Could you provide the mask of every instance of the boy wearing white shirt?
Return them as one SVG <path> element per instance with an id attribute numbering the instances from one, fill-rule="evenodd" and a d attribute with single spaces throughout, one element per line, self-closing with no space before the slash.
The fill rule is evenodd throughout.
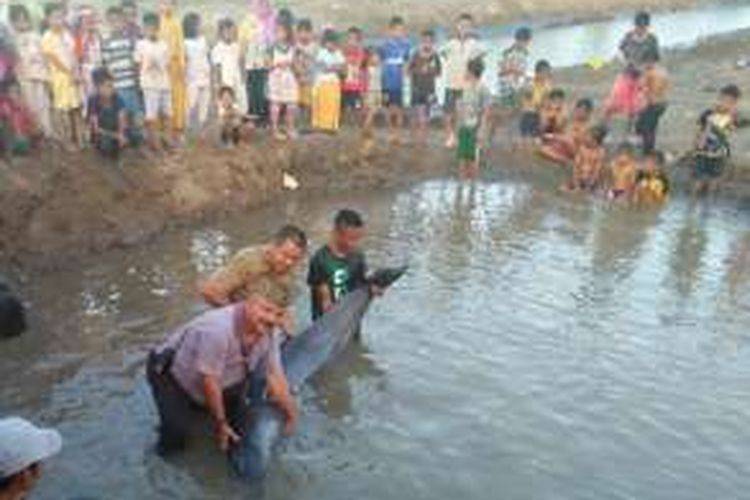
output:
<path id="1" fill-rule="evenodd" d="M 207 42 L 205 37 L 202 33 L 200 16 L 195 13 L 188 13 L 183 20 L 183 30 L 185 38 L 186 64 L 186 74 L 188 97 L 188 123 L 190 128 L 195 131 L 201 130 L 207 121 L 211 98 L 211 72 Z"/>
<path id="2" fill-rule="evenodd" d="M 237 38 L 236 24 L 230 19 L 226 18 L 221 20 L 218 25 L 219 39 L 212 50 L 210 59 L 214 69 L 216 88 L 229 87 L 233 89 L 237 104 L 244 114 L 247 110 L 247 103 L 243 72 L 241 68 L 241 46 Z"/>
<path id="3" fill-rule="evenodd" d="M 143 94 L 145 113 L 145 119 L 151 147 L 156 150 L 160 149 L 160 139 L 165 139 L 165 135 L 172 140 L 174 135 L 171 129 L 172 103 L 168 69 L 169 65 L 169 49 L 165 41 L 159 39 L 159 16 L 154 13 L 149 13 L 144 16 L 144 38 L 138 41 L 135 52 L 135 61 L 139 67 L 140 83 Z"/>

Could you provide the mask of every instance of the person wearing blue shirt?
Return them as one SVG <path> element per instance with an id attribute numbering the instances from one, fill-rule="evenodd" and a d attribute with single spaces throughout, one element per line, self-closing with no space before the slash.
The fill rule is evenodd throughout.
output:
<path id="1" fill-rule="evenodd" d="M 404 85 L 404 72 L 411 53 L 411 44 L 407 37 L 404 20 L 398 16 L 392 18 L 389 24 L 389 36 L 382 45 L 379 50 L 382 63 L 382 83 L 384 102 L 388 110 L 389 121 L 392 142 L 396 143 L 400 141 L 399 133 L 402 127 L 403 117 Z"/>

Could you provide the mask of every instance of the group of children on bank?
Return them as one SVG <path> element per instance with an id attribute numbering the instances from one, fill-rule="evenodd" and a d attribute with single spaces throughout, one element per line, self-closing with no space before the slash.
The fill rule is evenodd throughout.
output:
<path id="1" fill-rule="evenodd" d="M 155 150 L 179 145 L 189 132 L 199 134 L 210 125 L 217 125 L 224 143 L 238 143 L 256 127 L 269 126 L 277 140 L 294 139 L 300 130 L 336 132 L 343 119 L 371 131 L 378 114 L 387 114 L 394 142 L 399 141 L 407 103 L 415 108 L 416 136 L 425 141 L 431 108 L 437 103 L 436 82 L 445 69 L 452 98 L 448 107 L 455 110 L 469 60 L 479 55 L 470 32 L 471 18 L 462 16 L 460 37 L 448 44 L 444 58 L 438 55 L 433 31 L 423 31 L 418 49 L 413 49 L 401 17 L 391 19 L 387 38 L 374 46 L 364 46 L 365 35 L 360 28 L 350 27 L 343 35 L 330 27 L 317 34 L 309 19 L 295 20 L 288 10 L 275 11 L 266 0 L 255 0 L 246 17 L 239 22 L 227 17 L 217 23 L 215 44 L 209 44 L 200 15 L 190 12 L 178 21 L 174 1 L 162 0 L 159 11 L 139 15 L 132 0 L 106 9 L 106 28 L 102 28 L 97 11 L 87 6 L 73 9 L 65 2 L 48 3 L 39 30 L 35 27 L 28 7 L 19 3 L 8 7 L 9 30 L 2 34 L 3 86 L 1 93 L 8 109 L 4 121 L 3 145 L 8 152 L 22 153 L 43 140 L 77 150 L 88 142 L 107 155 L 117 156 L 123 147 L 146 141 Z M 407 80 L 411 85 L 411 102 L 405 103 Z"/>
<path id="2" fill-rule="evenodd" d="M 239 23 L 228 17 L 218 21 L 215 43 L 209 44 L 200 15 L 191 12 L 178 19 L 174 0 L 162 0 L 159 11 L 140 16 L 132 0 L 106 9 L 106 30 L 101 29 L 96 10 L 90 7 L 69 8 L 66 2 L 46 4 L 41 32 L 34 28 L 29 10 L 22 4 L 9 6 L 10 33 L 2 33 L 0 48 L 0 109 L 5 150 L 27 151 L 39 137 L 80 149 L 85 139 L 106 155 L 117 156 L 123 147 L 146 141 L 155 151 L 179 145 L 189 133 L 203 137 L 208 127 L 216 128 L 223 144 L 236 144 L 249 137 L 254 128 L 268 126 L 277 140 L 295 139 L 300 131 L 336 132 L 344 121 L 371 134 L 377 116 L 383 114 L 395 143 L 402 139 L 405 112 L 408 108 L 415 142 L 426 142 L 433 111 L 438 106 L 438 81 L 444 88 L 442 107 L 446 147 L 455 148 L 463 171 L 477 173 L 480 145 L 511 119 L 518 119 L 518 144 L 538 149 L 545 158 L 573 167 L 567 190 L 589 190 L 606 186 L 612 198 L 634 197 L 640 174 L 630 175 L 628 163 L 635 163 L 634 145 L 639 145 L 645 163 L 660 171 L 664 156 L 656 150 L 658 123 L 667 109 L 670 75 L 660 63 L 659 42 L 651 31 L 649 13 L 641 12 L 619 47 L 625 64 L 601 110 L 601 121 L 594 122 L 595 103 L 587 97 L 577 100 L 569 116 L 566 92 L 555 86 L 550 63 L 540 59 L 530 72 L 531 29 L 517 29 L 512 45 L 501 53 L 494 93 L 484 84 L 487 47 L 481 42 L 470 14 L 459 15 L 448 40 L 438 48 L 434 31 L 422 31 L 417 48 L 412 46 L 403 18 L 393 17 L 383 40 L 366 46 L 363 30 L 351 26 L 342 37 L 331 27 L 317 34 L 308 18 L 296 20 L 288 10 L 275 11 L 267 0 L 254 0 L 247 14 Z M 697 189 L 712 188 L 723 173 L 730 154 L 728 135 L 739 123 L 736 116 L 739 88 L 730 84 L 722 90 L 718 106 L 702 115 L 693 158 L 693 172 Z M 615 135 L 620 143 L 610 169 L 605 168 L 604 140 Z M 653 197 L 664 198 L 669 188 L 665 181 Z M 602 181 L 609 172 L 610 184 Z"/>
<path id="3" fill-rule="evenodd" d="M 667 71 L 661 63 L 658 39 L 651 31 L 649 13 L 641 12 L 636 15 L 633 29 L 626 34 L 619 47 L 625 64 L 602 107 L 600 120 L 594 120 L 595 106 L 592 99 L 582 98 L 576 101 L 571 114 L 567 112 L 566 91 L 553 85 L 551 65 L 545 60 L 537 61 L 530 81 L 524 81 L 528 65 L 530 33 L 524 29 L 517 31 L 515 43 L 503 53 L 500 68 L 500 105 L 502 110 L 518 111 L 520 143 L 536 150 L 548 160 L 571 168 L 571 178 L 562 188 L 567 191 L 588 192 L 603 192 L 609 199 L 651 203 L 663 202 L 669 195 L 669 181 L 665 171 L 665 154 L 656 148 L 659 123 L 667 108 L 671 80 Z M 714 191 L 725 172 L 730 156 L 729 133 L 744 123 L 738 119 L 737 110 L 742 91 L 731 83 L 720 89 L 717 105 L 701 114 L 693 151 L 689 154 L 695 193 Z M 617 145 L 613 154 L 609 155 L 605 145 L 608 134 Z"/>

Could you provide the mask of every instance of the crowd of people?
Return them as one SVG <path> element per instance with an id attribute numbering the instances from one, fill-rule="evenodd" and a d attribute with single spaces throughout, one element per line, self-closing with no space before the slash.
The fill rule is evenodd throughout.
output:
<path id="1" fill-rule="evenodd" d="M 145 146 L 157 152 L 180 147 L 189 138 L 204 138 L 212 129 L 227 148 L 251 139 L 256 130 L 266 127 L 278 141 L 296 140 L 301 132 L 336 132 L 343 122 L 372 137 L 377 119 L 386 122 L 393 143 L 405 140 L 407 118 L 414 142 L 427 143 L 434 112 L 440 104 L 445 148 L 455 149 L 461 171 L 472 176 L 478 172 L 482 144 L 490 144 L 499 127 L 511 124 L 513 143 L 571 169 L 571 179 L 562 186 L 566 192 L 604 193 L 608 199 L 647 204 L 663 203 L 671 192 L 664 153 L 658 149 L 658 124 L 669 107 L 670 81 L 648 13 L 639 13 L 620 46 L 624 63 L 608 98 L 598 106 L 591 97 L 568 102 L 568 92 L 556 84 L 551 63 L 545 60 L 531 61 L 532 29 L 517 28 L 512 45 L 501 52 L 495 89 L 485 84 L 488 46 L 481 41 L 470 14 L 459 15 L 447 41 L 438 45 L 434 30 L 421 31 L 415 47 L 402 17 L 391 18 L 386 37 L 375 42 L 356 26 L 342 33 L 329 26 L 317 31 L 309 19 L 297 19 L 287 10 L 275 11 L 267 0 L 253 0 L 249 14 L 240 20 L 221 18 L 210 43 L 200 14 L 189 12 L 179 19 L 175 1 L 162 0 L 158 12 L 139 12 L 136 2 L 126 0 L 105 10 L 106 30 L 93 6 L 70 7 L 66 2 L 47 3 L 39 27 L 25 4 L 8 5 L 8 25 L 0 34 L 0 143 L 6 155 L 27 153 L 42 143 L 73 150 L 91 146 L 107 157 L 117 158 L 125 148 Z M 297 420 L 297 409 L 286 380 L 280 356 L 281 345 L 296 331 L 290 308 L 295 270 L 307 253 L 307 235 L 297 227 L 285 226 L 266 247 L 244 249 L 200 286 L 200 293 L 210 309 L 178 329 L 148 357 L 147 374 L 160 419 L 159 449 L 164 455 L 186 447 L 192 415 L 210 415 L 218 445 L 225 450 L 238 440 L 246 414 L 249 374 L 260 375 L 266 395 L 276 402 L 291 432 Z M 342 210 L 336 217 L 330 241 L 313 255 L 307 275 L 314 321 L 355 288 L 367 285 L 367 264 L 359 245 L 364 235 L 364 218 L 353 210 Z M 721 88 L 715 106 L 700 115 L 694 149 L 690 155 L 695 192 L 715 190 L 731 156 L 730 133 L 745 123 L 738 118 L 739 87 L 729 83 Z M 60 435 L 17 419 L 0 419 L 0 495 L 27 492 L 39 475 L 39 462 L 60 451 Z M 22 304 L 3 287 L 2 314 L 10 328 L 1 336 L 17 336 L 25 327 Z"/>
<path id="2" fill-rule="evenodd" d="M 408 32 L 404 18 L 392 17 L 385 38 L 371 37 L 354 25 L 342 32 L 328 26 L 317 31 L 309 19 L 297 19 L 288 9 L 275 10 L 267 0 L 254 0 L 242 19 L 222 18 L 212 30 L 197 12 L 188 12 L 179 19 L 175 0 L 161 0 L 158 11 L 141 13 L 133 0 L 126 0 L 105 10 L 105 23 L 93 6 L 70 7 L 66 1 L 47 4 L 39 27 L 24 4 L 8 5 L 9 28 L 2 35 L 0 54 L 2 146 L 7 153 L 26 153 L 42 140 L 74 150 L 89 144 L 106 156 L 117 157 L 123 148 L 143 144 L 157 151 L 181 146 L 188 137 L 203 137 L 212 128 L 222 143 L 229 146 L 251 139 L 253 130 L 267 126 L 277 140 L 295 140 L 300 132 L 336 132 L 343 123 L 361 128 L 369 137 L 378 118 L 386 122 L 394 144 L 406 139 L 404 118 L 408 118 L 414 141 L 425 143 L 437 108 L 445 125 L 445 146 L 455 150 L 463 172 L 477 173 L 481 146 L 491 142 L 499 126 L 518 120 L 516 143 L 531 147 L 552 161 L 572 167 L 572 176 L 565 189 L 575 191 L 603 190 L 612 198 L 665 200 L 670 188 L 663 172 L 664 155 L 656 149 L 659 122 L 666 111 L 670 90 L 670 76 L 660 61 L 659 40 L 650 28 L 650 14 L 641 11 L 620 46 L 624 66 L 605 102 L 598 106 L 588 97 L 568 104 L 566 90 L 556 86 L 550 61 L 530 61 L 533 32 L 527 27 L 517 29 L 512 45 L 503 50 L 496 72 L 496 89 L 485 85 L 488 45 L 481 40 L 471 15 L 460 14 L 447 41 L 438 44 L 434 30 L 423 30 L 417 38 Z M 723 87 L 716 107 L 702 114 L 692 160 L 696 192 L 715 189 L 730 155 L 729 133 L 739 125 L 736 106 L 742 92 L 735 84 Z M 618 146 L 612 158 L 604 149 L 607 133 Z M 206 32 L 216 33 L 210 42 Z"/>

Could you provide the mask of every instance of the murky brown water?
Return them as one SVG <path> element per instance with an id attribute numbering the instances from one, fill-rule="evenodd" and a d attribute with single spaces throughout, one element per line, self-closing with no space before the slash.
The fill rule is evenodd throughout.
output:
<path id="1" fill-rule="evenodd" d="M 32 331 L 22 339 L 2 344 L 0 412 L 17 413 L 59 427 L 66 440 L 63 454 L 50 464 L 36 499 L 196 499 L 200 498 L 337 499 L 364 498 L 457 499 L 745 498 L 750 484 L 750 328 L 750 220 L 747 212 L 724 206 L 694 206 L 678 198 L 661 213 L 643 213 L 585 200 L 571 200 L 521 182 L 487 179 L 473 186 L 450 180 L 432 181 L 394 192 L 358 193 L 332 200 L 293 200 L 283 206 L 201 228 L 169 234 L 147 247 L 91 259 L 86 269 L 41 277 L 25 290 L 35 312 Z M 198 278 L 243 244 L 259 242 L 287 217 L 310 227 L 317 244 L 323 240 L 332 211 L 351 204 L 369 214 L 368 252 L 373 263 L 412 262 L 412 271 L 367 317 L 364 345 L 353 347 L 301 395 L 304 413 L 298 434 L 287 443 L 263 488 L 250 490 L 232 479 L 209 436 L 176 462 L 165 462 L 152 454 L 156 416 L 142 372 L 145 352 L 171 328 L 202 308 L 193 291 Z M 297 305 L 301 322 L 308 315 L 304 294 Z"/>

